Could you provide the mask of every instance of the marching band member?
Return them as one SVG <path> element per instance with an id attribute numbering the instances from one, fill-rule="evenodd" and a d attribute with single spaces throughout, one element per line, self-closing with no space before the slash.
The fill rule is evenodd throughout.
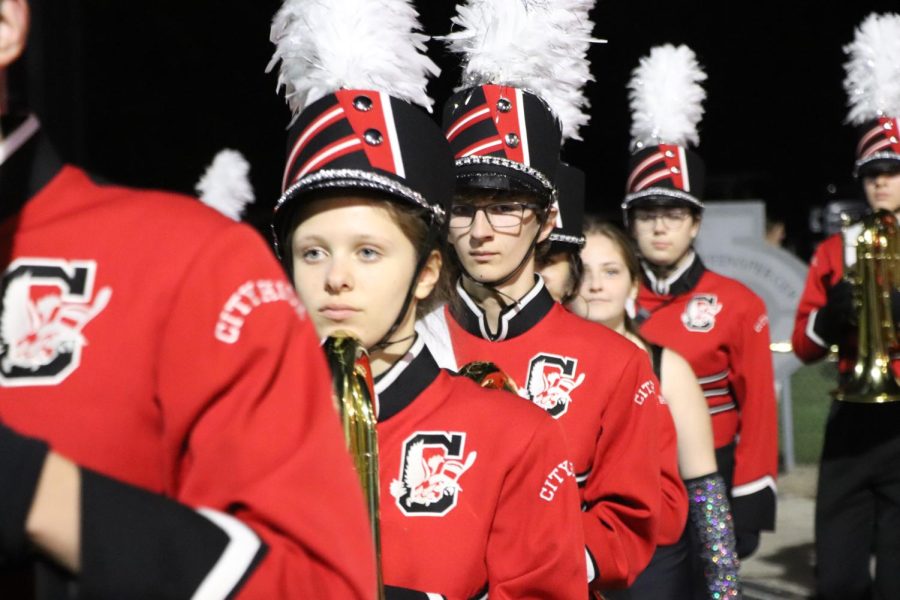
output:
<path id="1" fill-rule="evenodd" d="M 658 434 L 661 475 L 660 515 L 657 542 L 658 548 L 648 568 L 656 573 L 652 576 L 644 571 L 629 589 L 628 594 L 632 597 L 680 598 L 689 589 L 687 577 L 689 566 L 686 543 L 678 544 L 684 530 L 688 511 L 687 493 L 679 472 L 676 431 L 668 406 L 662 404 L 658 416 Z M 555 299 L 583 318 L 589 318 L 584 299 L 586 295 L 581 286 L 585 283 L 583 255 L 593 257 L 595 253 L 585 251 L 584 212 L 584 174 L 579 170 L 563 163 L 558 174 L 559 192 L 556 226 L 549 236 L 549 252 L 541 252 L 536 259 L 548 290 Z M 600 266 L 593 266 L 591 281 L 597 283 Z M 654 589 L 647 589 L 648 582 L 654 582 Z M 710 439 L 710 460 L 714 461 Z M 619 334 L 624 333 L 616 327 L 610 327 Z M 610 325 L 593 317 L 595 322 Z M 665 569 L 668 577 L 659 574 Z"/>
<path id="2" fill-rule="evenodd" d="M 558 199 L 555 227 L 548 237 L 548 243 L 542 245 L 542 252 L 536 256 L 537 269 L 553 299 L 565 306 L 577 297 L 583 271 L 583 267 L 580 252 L 585 242 L 583 233 L 585 178 L 582 170 L 561 162 L 557 176 Z"/>
<path id="3" fill-rule="evenodd" d="M 437 68 L 423 53 L 415 11 L 407 0 L 347 0 L 324 2 L 286 1 L 273 27 L 282 79 L 296 116 L 290 133 L 282 196 L 275 212 L 274 232 L 285 263 L 321 337 L 344 331 L 357 338 L 369 353 L 375 381 L 380 490 L 380 512 L 383 577 L 389 598 L 583 599 L 588 595 L 577 487 L 560 425 L 507 392 L 486 390 L 470 380 L 441 369 L 415 330 L 416 315 L 426 309 L 440 278 L 443 256 L 440 250 L 454 181 L 451 151 L 439 127 L 416 104 L 431 109 L 424 87 Z"/>
<path id="4" fill-rule="evenodd" d="M 226 219 L 188 197 L 98 183 L 81 169 L 61 162 L 34 115 L 19 114 L 0 88 L 4 113 L 0 122 L 0 194 L 3 198 L 0 237 L 4 245 L 0 357 L 0 595 L 4 598 L 323 598 L 372 599 L 375 573 L 362 498 L 329 400 L 331 384 L 311 322 L 264 241 L 250 228 Z M 1 0 L 0 5 L 0 82 L 4 82 L 28 35 L 28 0 Z"/>
<path id="5" fill-rule="evenodd" d="M 758 547 L 760 531 L 774 529 L 778 438 L 772 362 L 769 346 L 768 319 L 763 301 L 743 284 L 708 270 L 692 247 L 702 222 L 703 160 L 687 146 L 699 142 L 696 127 L 703 113 L 701 103 L 706 95 L 699 83 L 706 78 L 690 48 L 667 45 L 654 48 L 635 70 L 630 85 L 633 116 L 632 133 L 634 149 L 623 207 L 625 221 L 641 255 L 643 276 L 636 303 L 636 320 L 643 338 L 673 349 L 687 360 L 699 380 L 709 404 L 718 468 L 727 483 L 731 499 L 739 554 L 746 557 Z"/>
<path id="6" fill-rule="evenodd" d="M 449 212 L 449 237 L 461 275 L 456 285 L 457 300 L 429 314 L 419 327 L 442 364 L 455 368 L 471 361 L 492 360 L 520 385 L 520 394 L 559 421 L 566 433 L 581 493 L 589 577 L 593 590 L 627 586 L 647 564 L 655 544 L 660 492 L 660 462 L 655 447 L 645 442 L 655 436 L 657 424 L 657 383 L 645 354 L 620 335 L 574 316 L 553 300 L 536 271 L 535 251 L 548 237 L 555 223 L 556 178 L 562 135 L 573 137 L 587 118 L 580 86 L 590 78 L 585 56 L 592 25 L 587 15 L 591 2 L 567 10 L 550 4 L 473 0 L 460 6 L 454 21 L 460 28 L 449 36 L 451 49 L 465 55 L 464 87 L 445 104 L 444 129 L 456 159 L 456 194 Z M 546 78 L 553 72 L 565 74 L 559 81 Z"/>
<path id="7" fill-rule="evenodd" d="M 900 598 L 900 472 L 900 403 L 832 402 L 828 418 L 819 474 L 816 508 L 815 533 L 817 598 L 826 599 Z M 845 48 L 850 57 L 845 84 L 850 100 L 849 121 L 858 128 L 860 140 L 856 150 L 855 174 L 860 180 L 870 208 L 900 214 L 900 76 L 900 14 L 872 15 L 866 18 L 857 31 L 853 43 Z M 822 359 L 833 344 L 839 347 L 839 369 L 841 386 L 851 379 L 857 355 L 857 315 L 852 284 L 847 280 L 847 265 L 856 270 L 856 238 L 863 224 L 856 224 L 820 243 L 814 254 L 798 310 L 792 340 L 794 352 L 806 363 Z M 900 295 L 894 288 L 891 299 L 893 323 L 900 317 Z M 874 583 L 869 568 L 873 553 L 876 565 Z M 891 355 L 893 373 L 898 373 L 896 356 Z"/>
<path id="8" fill-rule="evenodd" d="M 615 598 L 677 599 L 693 597 L 697 593 L 709 598 L 740 598 L 732 517 L 724 481 L 717 471 L 710 418 L 706 402 L 689 364 L 671 349 L 648 343 L 640 337 L 626 309 L 636 298 L 641 275 L 640 262 L 626 234 L 611 224 L 588 217 L 582 254 L 585 270 L 579 296 L 571 305 L 573 312 L 585 318 L 602 324 L 625 336 L 650 354 L 654 371 L 661 384 L 661 396 L 677 430 L 678 464 L 676 468 L 688 489 L 690 513 L 689 528 L 685 528 L 684 514 L 678 511 L 679 503 L 663 497 L 663 510 L 672 516 L 661 518 L 659 545 L 649 565 L 628 590 Z M 701 542 L 694 545 L 704 572 L 704 585 L 700 586 L 693 580 L 688 538 L 691 534 Z"/>

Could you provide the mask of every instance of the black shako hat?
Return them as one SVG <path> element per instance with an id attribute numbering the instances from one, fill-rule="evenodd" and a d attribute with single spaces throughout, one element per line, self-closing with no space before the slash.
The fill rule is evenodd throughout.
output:
<path id="1" fill-rule="evenodd" d="M 640 205 L 686 205 L 701 210 L 705 179 L 705 166 L 700 156 L 687 146 L 699 144 L 698 126 L 703 114 L 702 103 L 707 94 L 700 84 L 707 78 L 694 53 L 688 46 L 666 44 L 651 48 L 649 54 L 641 58 L 628 84 L 632 123 L 631 130 L 633 153 L 630 160 L 624 200 L 621 207 L 625 212 Z"/>
<path id="2" fill-rule="evenodd" d="M 441 220 L 449 207 L 454 186 L 453 163 L 450 149 L 439 127 L 422 109 L 382 92 L 367 90 L 338 90 L 319 99 L 303 110 L 289 131 L 287 157 L 282 183 L 282 194 L 276 205 L 274 223 L 276 238 L 280 240 L 286 231 L 294 207 L 315 191 L 333 189 L 376 191 L 431 211 Z"/>
<path id="3" fill-rule="evenodd" d="M 849 59 L 844 65 L 846 72 L 844 87 L 848 95 L 849 110 L 847 119 L 856 129 L 858 142 L 855 153 L 854 174 L 861 177 L 883 173 L 894 173 L 900 171 L 900 68 L 900 14 L 877 14 L 873 13 L 867 16 L 855 31 L 853 41 L 843 48 Z"/>
<path id="4" fill-rule="evenodd" d="M 547 104 L 536 95 L 515 87 L 487 84 L 459 91 L 445 105 L 443 121 L 444 132 L 450 144 L 455 161 L 457 187 L 534 193 L 550 203 L 554 197 L 562 136 L 560 123 Z"/>
<path id="5" fill-rule="evenodd" d="M 629 175 L 626 185 L 626 193 L 623 208 L 632 208 L 637 205 L 662 204 L 688 204 L 701 209 L 705 180 L 705 165 L 699 155 L 685 146 L 673 144 L 660 144 L 643 148 L 632 155 L 629 164 Z"/>
<path id="6" fill-rule="evenodd" d="M 570 250 L 578 253 L 585 244 L 584 227 L 585 197 L 585 175 L 583 171 L 566 163 L 560 163 L 557 179 L 558 185 L 558 193 L 557 202 L 558 210 L 556 224 L 549 237 L 553 250 Z"/>
<path id="7" fill-rule="evenodd" d="M 880 117 L 856 128 L 859 141 L 856 148 L 856 160 L 854 166 L 854 173 L 860 177 L 872 176 L 882 173 L 895 173 L 900 172 L 900 119 L 888 117 Z"/>

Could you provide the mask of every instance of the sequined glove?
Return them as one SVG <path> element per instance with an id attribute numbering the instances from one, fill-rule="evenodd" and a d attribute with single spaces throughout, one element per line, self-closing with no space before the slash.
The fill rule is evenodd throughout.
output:
<path id="1" fill-rule="evenodd" d="M 23 558 L 27 548 L 25 525 L 48 451 L 48 445 L 42 441 L 20 435 L 0 422 L 0 503 L 0 564 L 6 564 Z"/>
<path id="2" fill-rule="evenodd" d="M 732 515 L 724 481 L 720 474 L 715 473 L 685 481 L 689 499 L 689 520 L 696 533 L 700 543 L 699 550 L 708 594 L 708 598 L 727 599 L 742 598 L 738 576 L 739 560 L 737 554 Z"/>

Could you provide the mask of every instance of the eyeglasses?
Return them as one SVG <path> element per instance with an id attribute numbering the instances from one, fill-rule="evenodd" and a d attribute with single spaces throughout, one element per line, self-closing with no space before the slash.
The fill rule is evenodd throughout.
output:
<path id="1" fill-rule="evenodd" d="M 482 205 L 467 203 L 453 204 L 450 209 L 449 228 L 454 229 L 467 229 L 471 227 L 477 212 L 482 211 L 491 227 L 495 229 L 504 229 L 515 228 L 522 223 L 526 209 L 537 210 L 540 205 L 520 202 L 496 202 Z"/>
<path id="2" fill-rule="evenodd" d="M 661 220 L 663 224 L 666 228 L 674 228 L 679 226 L 690 217 L 690 211 L 685 208 L 670 208 L 666 209 L 635 209 L 633 215 L 633 219 L 638 226 L 649 227 L 655 225 L 657 220 Z"/>

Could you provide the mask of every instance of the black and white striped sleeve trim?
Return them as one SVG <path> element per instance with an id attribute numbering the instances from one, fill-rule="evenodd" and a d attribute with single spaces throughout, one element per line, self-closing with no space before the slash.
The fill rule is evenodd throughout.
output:
<path id="1" fill-rule="evenodd" d="M 225 513 L 202 507 L 196 511 L 221 529 L 229 538 L 228 544 L 215 565 L 209 572 L 192 597 L 192 600 L 218 600 L 231 597 L 237 590 L 253 569 L 261 556 L 263 545 L 259 537 L 246 525 L 239 520 Z"/>
<path id="2" fill-rule="evenodd" d="M 224 600 L 234 597 L 264 557 L 267 547 L 249 527 L 230 515 L 208 509 L 195 510 L 174 500 L 109 478 L 82 468 L 81 571 L 79 581 L 83 597 L 100 598 L 191 598 L 197 600 Z"/>
<path id="3" fill-rule="evenodd" d="M 585 552 L 587 571 L 587 580 L 589 584 L 593 582 L 599 578 L 599 568 L 596 561 L 587 546 L 585 546 Z"/>

